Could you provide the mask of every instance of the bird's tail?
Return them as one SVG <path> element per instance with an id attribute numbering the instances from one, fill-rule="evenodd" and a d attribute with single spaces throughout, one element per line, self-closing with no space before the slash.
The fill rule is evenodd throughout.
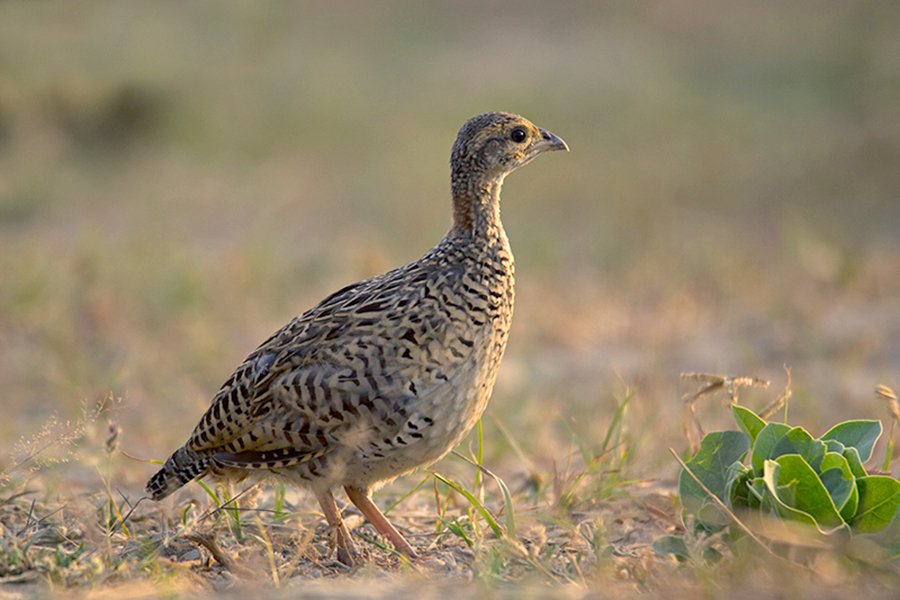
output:
<path id="1" fill-rule="evenodd" d="M 178 449 L 169 457 L 163 467 L 149 479 L 146 485 L 146 490 L 154 500 L 161 500 L 192 480 L 206 473 L 209 467 L 210 458 L 202 455 L 184 446 Z"/>

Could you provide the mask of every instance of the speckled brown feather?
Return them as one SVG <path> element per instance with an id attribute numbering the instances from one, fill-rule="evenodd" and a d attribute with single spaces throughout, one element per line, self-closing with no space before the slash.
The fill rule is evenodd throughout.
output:
<path id="1" fill-rule="evenodd" d="M 259 469 L 307 484 L 319 493 L 340 485 L 365 491 L 410 470 L 443 457 L 469 430 L 486 407 L 507 341 L 514 303 L 514 262 L 499 214 L 499 194 L 504 176 L 545 150 L 564 149 L 565 143 L 519 116 L 504 113 L 490 113 L 470 119 L 459 132 L 450 161 L 454 225 L 440 243 L 418 260 L 374 278 L 344 287 L 289 323 L 253 351 L 223 385 L 184 446 L 176 451 L 146 485 L 152 497 L 160 500 L 190 480 L 208 473 L 232 476 Z M 515 127 L 527 132 L 529 144 L 510 141 L 510 131 Z"/>

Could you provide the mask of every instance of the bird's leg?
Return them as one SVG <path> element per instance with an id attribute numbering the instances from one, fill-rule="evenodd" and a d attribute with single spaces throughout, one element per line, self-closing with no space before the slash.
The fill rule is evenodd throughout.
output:
<path id="1" fill-rule="evenodd" d="M 368 492 L 354 487 L 346 486 L 345 490 L 350 500 L 361 512 L 369 522 L 373 524 L 378 531 L 390 541 L 397 550 L 409 558 L 414 559 L 418 557 L 416 553 L 402 535 L 388 520 L 376 505 L 371 500 Z"/>
<path id="2" fill-rule="evenodd" d="M 335 532 L 336 536 L 337 559 L 345 565 L 352 567 L 355 563 L 356 552 L 349 532 L 342 518 L 341 513 L 336 504 L 333 495 L 329 489 L 324 492 L 315 494 L 322 509 L 327 522 Z"/>

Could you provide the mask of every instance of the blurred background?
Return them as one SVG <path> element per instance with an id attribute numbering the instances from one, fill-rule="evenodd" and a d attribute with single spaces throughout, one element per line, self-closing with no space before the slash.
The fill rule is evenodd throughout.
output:
<path id="1" fill-rule="evenodd" d="M 518 263 L 517 311 L 508 351 L 485 424 L 488 464 L 502 474 L 513 460 L 509 436 L 540 469 L 568 456 L 575 439 L 596 441 L 608 427 L 617 399 L 634 390 L 627 420 L 636 476 L 659 477 L 676 472 L 666 447 L 684 448 L 682 370 L 771 378 L 773 387 L 745 398 L 757 408 L 782 391 L 786 364 L 793 373 L 792 419 L 818 434 L 839 419 L 885 417 L 873 386 L 900 384 L 900 6 L 890 2 L 571 2 L 61 3 L 5 2 L 0 6 L 0 383 L 2 448 L 41 430 L 50 418 L 77 419 L 86 406 L 112 394 L 122 447 L 136 456 L 162 458 L 184 440 L 230 369 L 273 331 L 338 287 L 417 258 L 444 234 L 449 225 L 448 156 L 456 131 L 468 116 L 493 109 L 517 112 L 568 140 L 572 152 L 547 156 L 509 178 L 504 189 L 503 216 Z M 713 403 L 702 408 L 708 429 L 730 426 L 728 411 Z M 153 469 L 134 468 L 137 487 Z"/>

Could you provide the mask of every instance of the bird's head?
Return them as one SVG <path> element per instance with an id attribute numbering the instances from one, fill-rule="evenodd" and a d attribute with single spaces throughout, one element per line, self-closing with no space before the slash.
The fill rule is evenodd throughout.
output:
<path id="1" fill-rule="evenodd" d="M 472 117 L 462 126 L 455 141 L 451 157 L 451 175 L 454 195 L 466 195 L 482 193 L 495 184 L 500 184 L 505 176 L 544 152 L 558 150 L 569 150 L 567 143 L 554 134 L 538 127 L 523 117 L 511 113 L 491 112 Z"/>

